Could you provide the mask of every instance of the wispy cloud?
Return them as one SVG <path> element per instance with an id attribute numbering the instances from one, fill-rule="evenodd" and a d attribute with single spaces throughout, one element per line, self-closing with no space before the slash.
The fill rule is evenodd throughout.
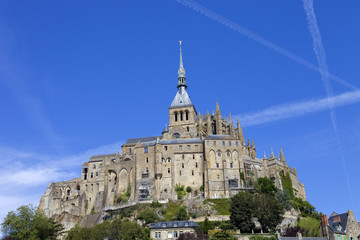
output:
<path id="1" fill-rule="evenodd" d="M 238 116 L 241 122 L 242 126 L 252 126 L 281 120 L 296 117 L 310 113 L 324 111 L 329 109 L 328 101 L 333 101 L 333 107 L 335 108 L 355 103 L 360 102 L 360 90 L 355 90 L 331 97 L 331 99 L 327 98 L 304 100 L 296 102 L 292 102 L 270 107 L 266 109 L 250 113 L 244 114 Z"/>
<path id="2" fill-rule="evenodd" d="M 319 67 L 320 72 L 322 81 L 324 85 L 328 98 L 328 103 L 330 111 L 330 115 L 333 128 L 337 142 L 338 147 L 341 154 L 342 152 L 342 147 L 338 132 L 336 112 L 335 113 L 333 98 L 333 92 L 332 87 L 329 80 L 329 75 L 327 62 L 325 50 L 323 46 L 322 40 L 316 17 L 314 10 L 313 4 L 313 0 L 303 0 L 303 4 L 307 19 L 309 30 L 311 34 L 313 41 L 313 49 L 316 56 Z M 347 188 L 348 186 L 349 195 L 354 207 L 354 203 L 353 199 L 347 168 L 345 159 L 342 153 L 341 155 L 346 179 Z"/>
<path id="3" fill-rule="evenodd" d="M 330 79 L 342 85 L 352 89 L 358 89 L 354 85 L 328 72 L 327 69 L 322 69 L 301 57 L 266 39 L 242 26 L 241 26 L 211 10 L 191 0 L 176 0 L 176 1 L 189 8 L 217 22 L 235 31 L 248 38 L 253 40 L 266 47 L 278 53 L 299 64 L 311 70 L 321 74 L 322 71 L 326 71 Z"/>

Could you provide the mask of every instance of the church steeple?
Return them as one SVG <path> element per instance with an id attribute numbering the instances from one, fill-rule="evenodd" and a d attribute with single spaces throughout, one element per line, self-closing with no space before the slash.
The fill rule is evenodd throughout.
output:
<path id="1" fill-rule="evenodd" d="M 183 86 L 183 87 L 187 88 L 185 72 L 185 70 L 183 66 L 182 52 L 182 48 L 181 47 L 182 41 L 179 41 L 180 45 L 180 63 L 178 73 L 178 81 L 177 88 L 179 88 Z"/>

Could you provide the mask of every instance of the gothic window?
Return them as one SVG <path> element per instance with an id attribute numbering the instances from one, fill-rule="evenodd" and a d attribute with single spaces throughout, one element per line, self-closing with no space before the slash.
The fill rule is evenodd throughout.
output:
<path id="1" fill-rule="evenodd" d="M 216 168 L 219 168 L 219 164 L 220 163 L 216 162 Z"/>
<path id="2" fill-rule="evenodd" d="M 148 163 L 148 157 L 146 157 L 146 163 Z"/>
<path id="3" fill-rule="evenodd" d="M 227 152 L 227 157 L 230 157 L 230 152 Z"/>
<path id="4" fill-rule="evenodd" d="M 192 176 L 194 176 L 194 170 L 192 170 Z"/>
<path id="5" fill-rule="evenodd" d="M 148 153 L 148 147 L 145 147 L 144 149 L 144 153 Z"/>
<path id="6" fill-rule="evenodd" d="M 187 127 L 187 131 L 188 133 L 190 129 L 188 128 L 190 127 Z"/>
<path id="7" fill-rule="evenodd" d="M 221 152 L 220 151 L 217 153 L 218 157 L 221 157 Z"/>
<path id="8" fill-rule="evenodd" d="M 198 163 L 196 161 L 196 169 L 198 167 Z"/>
<path id="9" fill-rule="evenodd" d="M 225 141 L 222 141 L 222 145 L 225 146 Z"/>
<path id="10" fill-rule="evenodd" d="M 238 141 L 234 142 L 236 143 L 236 146 L 238 146 Z"/>
<path id="11" fill-rule="evenodd" d="M 214 124 L 212 124 L 211 128 L 212 126 L 212 134 L 216 134 L 216 128 Z"/>
<path id="12" fill-rule="evenodd" d="M 188 111 L 185 112 L 186 116 L 186 120 L 188 120 Z"/>
<path id="13" fill-rule="evenodd" d="M 169 157 L 168 160 L 169 164 L 171 161 L 171 159 Z"/>
<path id="14" fill-rule="evenodd" d="M 231 161 L 230 165 L 230 168 L 233 168 L 233 163 Z"/>
<path id="15" fill-rule="evenodd" d="M 93 173 L 91 173 L 91 178 L 93 178 Z"/>
<path id="16" fill-rule="evenodd" d="M 213 145 L 216 146 L 216 141 L 213 141 Z"/>
<path id="17" fill-rule="evenodd" d="M 170 168 L 168 168 L 168 173 L 170 173 Z"/>
<path id="18" fill-rule="evenodd" d="M 191 150 L 191 146 L 189 145 L 187 145 L 187 150 Z"/>
<path id="19" fill-rule="evenodd" d="M 182 163 L 182 168 L 184 168 L 184 163 Z"/>
<path id="20" fill-rule="evenodd" d="M 176 139 L 180 138 L 180 134 L 178 133 L 174 133 L 173 136 L 174 139 Z"/>
<path id="21" fill-rule="evenodd" d="M 179 145 L 179 151 L 182 151 L 182 145 Z"/>
<path id="22" fill-rule="evenodd" d="M 178 112 L 175 112 L 175 122 L 179 121 L 178 120 Z"/>
<path id="23" fill-rule="evenodd" d="M 70 195 L 71 192 L 69 188 L 67 191 L 67 195 Z"/>
<path id="24" fill-rule="evenodd" d="M 195 150 L 198 150 L 198 145 L 195 145 Z"/>
<path id="25" fill-rule="evenodd" d="M 180 111 L 180 121 L 183 121 L 183 113 L 184 112 Z"/>
<path id="26" fill-rule="evenodd" d="M 229 146 L 231 146 L 231 141 L 229 141 Z"/>

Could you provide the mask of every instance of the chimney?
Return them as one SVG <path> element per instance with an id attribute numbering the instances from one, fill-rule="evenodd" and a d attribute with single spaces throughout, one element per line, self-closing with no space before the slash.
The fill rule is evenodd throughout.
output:
<path id="1" fill-rule="evenodd" d="M 302 234 L 299 232 L 297 232 L 297 236 L 298 240 L 302 240 Z"/>
<path id="2" fill-rule="evenodd" d="M 328 224 L 328 219 L 327 215 L 322 215 L 321 218 L 322 227 L 326 227 Z"/>

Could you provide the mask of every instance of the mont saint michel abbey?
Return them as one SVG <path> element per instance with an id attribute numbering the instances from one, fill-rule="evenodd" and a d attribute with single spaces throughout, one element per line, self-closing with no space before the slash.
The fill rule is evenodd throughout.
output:
<path id="1" fill-rule="evenodd" d="M 116 198 L 127 192 L 129 202 L 136 202 L 148 200 L 177 200 L 175 185 L 189 186 L 205 198 L 228 198 L 241 191 L 249 189 L 245 183 L 250 179 L 265 177 L 272 179 L 278 188 L 282 190 L 281 174 L 289 174 L 295 196 L 306 199 L 304 186 L 298 179 L 296 169 L 288 166 L 282 149 L 278 158 L 273 153 L 268 157 L 258 158 L 254 141 L 245 140 L 239 120 L 235 124 L 231 116 L 227 118 L 222 115 L 218 102 L 214 114 L 201 115 L 190 100 L 180 44 L 180 63 L 177 82 L 177 92 L 168 109 L 169 113 L 168 124 L 158 136 L 135 138 L 130 138 L 122 145 L 121 153 L 108 154 L 92 156 L 82 167 L 81 177 L 66 181 L 50 184 L 41 199 L 39 207 L 50 217 L 60 218 L 80 218 L 88 214 L 92 211 L 100 212 L 106 207 L 113 206 Z M 189 197 L 200 197 L 193 194 Z"/>

